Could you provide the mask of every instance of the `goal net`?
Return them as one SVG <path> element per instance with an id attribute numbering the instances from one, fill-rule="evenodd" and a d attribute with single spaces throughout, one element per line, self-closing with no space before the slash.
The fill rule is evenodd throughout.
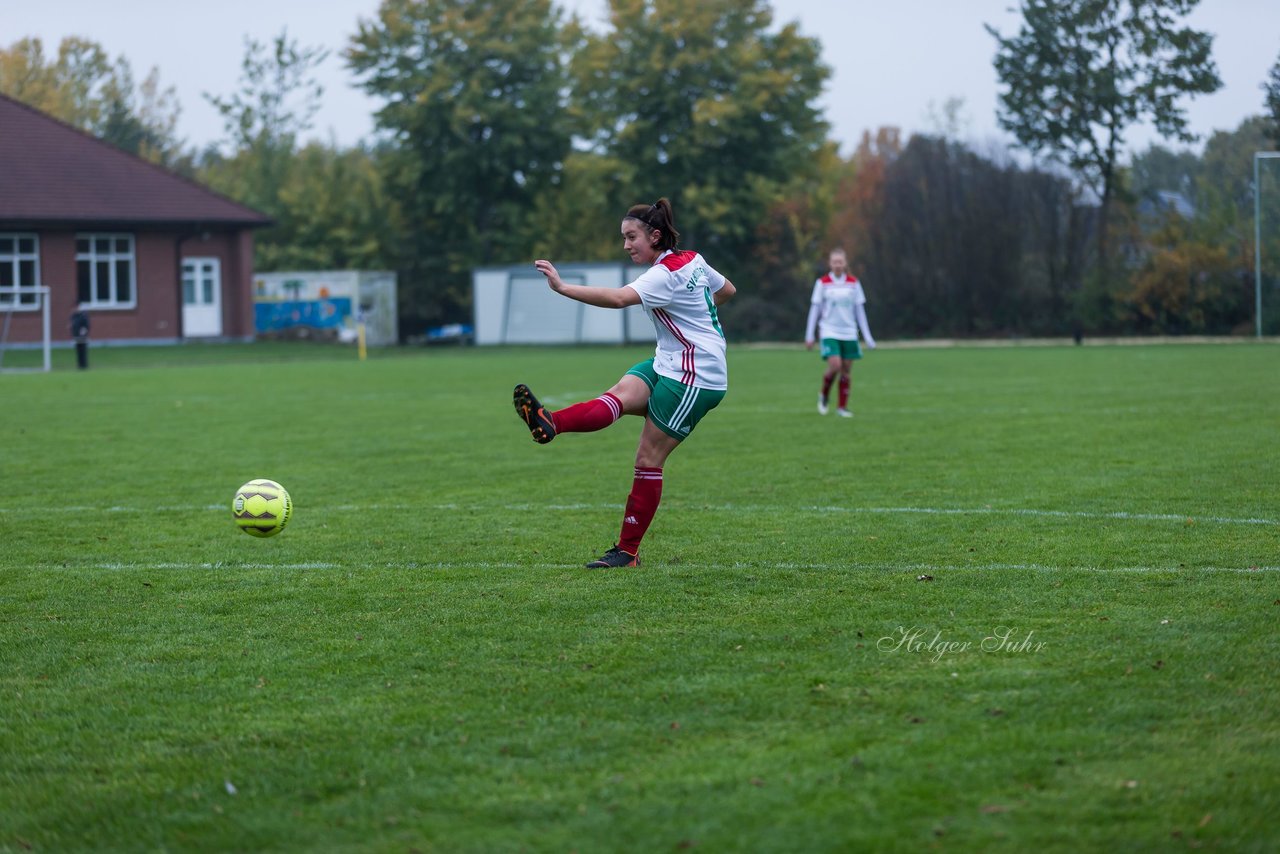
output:
<path id="1" fill-rule="evenodd" d="M 46 286 L 28 287 L 0 287 L 0 372 L 31 371 L 51 371 L 51 359 L 50 289 Z M 31 333 L 33 325 L 38 328 L 40 338 L 36 339 Z M 24 334 L 18 336 L 19 326 Z"/>

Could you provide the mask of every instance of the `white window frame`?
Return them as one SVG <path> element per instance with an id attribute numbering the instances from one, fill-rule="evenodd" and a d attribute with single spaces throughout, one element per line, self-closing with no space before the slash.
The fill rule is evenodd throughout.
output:
<path id="1" fill-rule="evenodd" d="M 12 287 L 33 289 L 29 300 L 27 294 L 0 293 L 0 309 L 7 311 L 39 311 L 41 300 L 36 290 L 42 283 L 40 270 L 39 247 L 39 238 L 37 234 L 25 232 L 0 232 L 0 239 L 13 240 L 13 251 L 0 250 L 0 266 L 9 265 L 12 270 Z M 22 261 L 33 261 L 34 281 L 22 282 L 20 274 Z M 26 253 L 21 251 L 21 241 L 27 239 L 33 242 L 33 252 Z"/>
<path id="2" fill-rule="evenodd" d="M 76 290 L 78 304 L 83 307 L 98 310 L 125 310 L 137 308 L 137 276 L 136 243 L 132 234 L 124 233 L 92 232 L 94 233 L 76 233 Z M 122 301 L 119 297 L 120 289 L 117 274 L 117 264 L 121 261 L 128 261 L 129 299 Z M 109 298 L 103 301 L 98 298 L 98 265 L 101 261 L 107 263 Z M 80 262 L 89 263 L 89 301 L 80 299 Z M 97 246 L 99 240 L 109 240 L 109 249 L 105 254 L 99 253 Z M 128 251 L 118 249 L 116 243 L 121 240 L 128 240 Z M 89 251 L 81 251 L 79 247 L 82 240 L 88 240 Z"/>

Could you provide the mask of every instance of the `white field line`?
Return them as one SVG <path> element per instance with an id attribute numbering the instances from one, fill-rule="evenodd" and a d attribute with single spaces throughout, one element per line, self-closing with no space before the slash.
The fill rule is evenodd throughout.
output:
<path id="1" fill-rule="evenodd" d="M 698 564 L 697 569 L 744 570 L 774 569 L 791 570 L 853 570 L 920 573 L 952 571 L 958 572 L 1017 571 L 1033 572 L 1148 573 L 1227 573 L 1280 572 L 1280 566 L 1234 567 L 1203 567 L 1188 569 L 1181 567 L 1151 566 L 1103 567 L 1094 566 L 1060 567 L 1032 564 L 1002 563 L 964 565 L 942 564 L 798 563 L 785 562 L 765 565 L 740 563 Z M 116 570 L 242 570 L 251 569 L 292 571 L 321 569 L 360 570 L 364 569 L 421 570 L 445 571 L 474 569 L 489 570 L 549 570 L 582 569 L 580 564 L 492 562 L 431 562 L 396 564 L 278 563 L 197 562 L 133 563 L 108 562 L 63 567 L 61 563 L 48 568 L 66 568 Z M 655 569 L 647 571 L 683 571 L 688 565 Z"/>
<path id="2" fill-rule="evenodd" d="M 137 569 L 172 570 L 232 569 L 306 570 L 319 569 L 341 569 L 345 567 L 341 564 L 322 562 L 313 562 L 278 564 L 268 563 L 188 562 L 132 563 L 108 562 L 85 565 L 85 568 L 112 570 Z"/>
<path id="3" fill-rule="evenodd" d="M 1053 338 L 1025 338 L 969 339 L 939 338 L 895 341 L 887 340 L 878 342 L 878 348 L 885 349 L 1009 348 L 1026 347 L 1070 347 L 1075 345 L 1074 339 L 1066 337 Z M 1241 336 L 1203 336 L 1086 337 L 1082 341 L 1083 346 L 1138 346 L 1202 344 L 1248 344 L 1255 343 L 1280 344 L 1280 336 L 1265 336 L 1260 338 Z M 772 350 L 799 350 L 803 345 L 796 342 L 734 342 L 735 349 Z"/>
<path id="4" fill-rule="evenodd" d="M 896 508 L 856 508 L 848 510 L 841 508 L 826 508 L 833 512 L 855 512 L 899 514 L 977 515 L 981 514 L 998 515 L 1017 515 L 1039 517 L 1082 518 L 1147 521 L 1205 522 L 1242 525 L 1280 525 L 1280 521 L 1251 517 L 1232 517 L 1210 516 L 1198 517 L 1188 514 L 1161 514 L 1122 512 L 1059 511 L 1010 508 L 1005 509 L 987 508 L 958 509 L 900 507 Z"/>
<path id="5" fill-rule="evenodd" d="M 907 515 L 914 514 L 956 516 L 976 515 L 1156 522 L 1201 523 L 1254 526 L 1278 526 L 1280 521 L 1255 517 L 1197 516 L 1190 514 L 1071 511 L 984 507 L 970 508 L 800 506 L 766 505 L 742 505 L 729 503 L 717 505 L 680 505 L 681 513 L 701 511 L 714 513 L 765 514 L 796 512 L 830 515 Z M 619 511 L 623 505 L 614 503 L 538 504 L 527 503 L 490 505 L 449 503 L 435 504 L 374 503 L 359 505 L 307 506 L 307 512 L 430 511 L 438 512 L 499 510 L 513 512 L 536 510 L 567 512 L 590 511 Z M 45 515 L 51 513 L 133 513 L 227 511 L 230 505 L 175 505 L 148 507 L 114 506 L 46 506 L 27 508 L 0 508 L 0 515 Z"/>

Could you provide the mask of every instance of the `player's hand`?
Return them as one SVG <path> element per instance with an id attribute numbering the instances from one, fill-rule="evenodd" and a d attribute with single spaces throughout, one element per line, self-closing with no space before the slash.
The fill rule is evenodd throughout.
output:
<path id="1" fill-rule="evenodd" d="M 876 349 L 876 342 L 872 339 L 867 339 L 866 343 L 869 349 Z"/>
<path id="2" fill-rule="evenodd" d="M 564 284 L 560 277 L 558 272 L 555 267 L 550 261 L 539 259 L 534 262 L 535 268 L 546 277 L 549 285 L 554 291 L 559 292 L 562 288 Z"/>
<path id="3" fill-rule="evenodd" d="M 815 344 L 815 342 L 811 340 L 805 342 L 806 350 L 812 350 Z"/>

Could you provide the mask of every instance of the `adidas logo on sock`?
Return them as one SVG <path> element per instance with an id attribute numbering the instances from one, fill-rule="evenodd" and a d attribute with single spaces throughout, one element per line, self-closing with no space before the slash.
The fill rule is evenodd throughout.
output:
<path id="1" fill-rule="evenodd" d="M 629 515 L 624 518 L 624 524 L 638 524 L 638 520 L 633 515 Z"/>

